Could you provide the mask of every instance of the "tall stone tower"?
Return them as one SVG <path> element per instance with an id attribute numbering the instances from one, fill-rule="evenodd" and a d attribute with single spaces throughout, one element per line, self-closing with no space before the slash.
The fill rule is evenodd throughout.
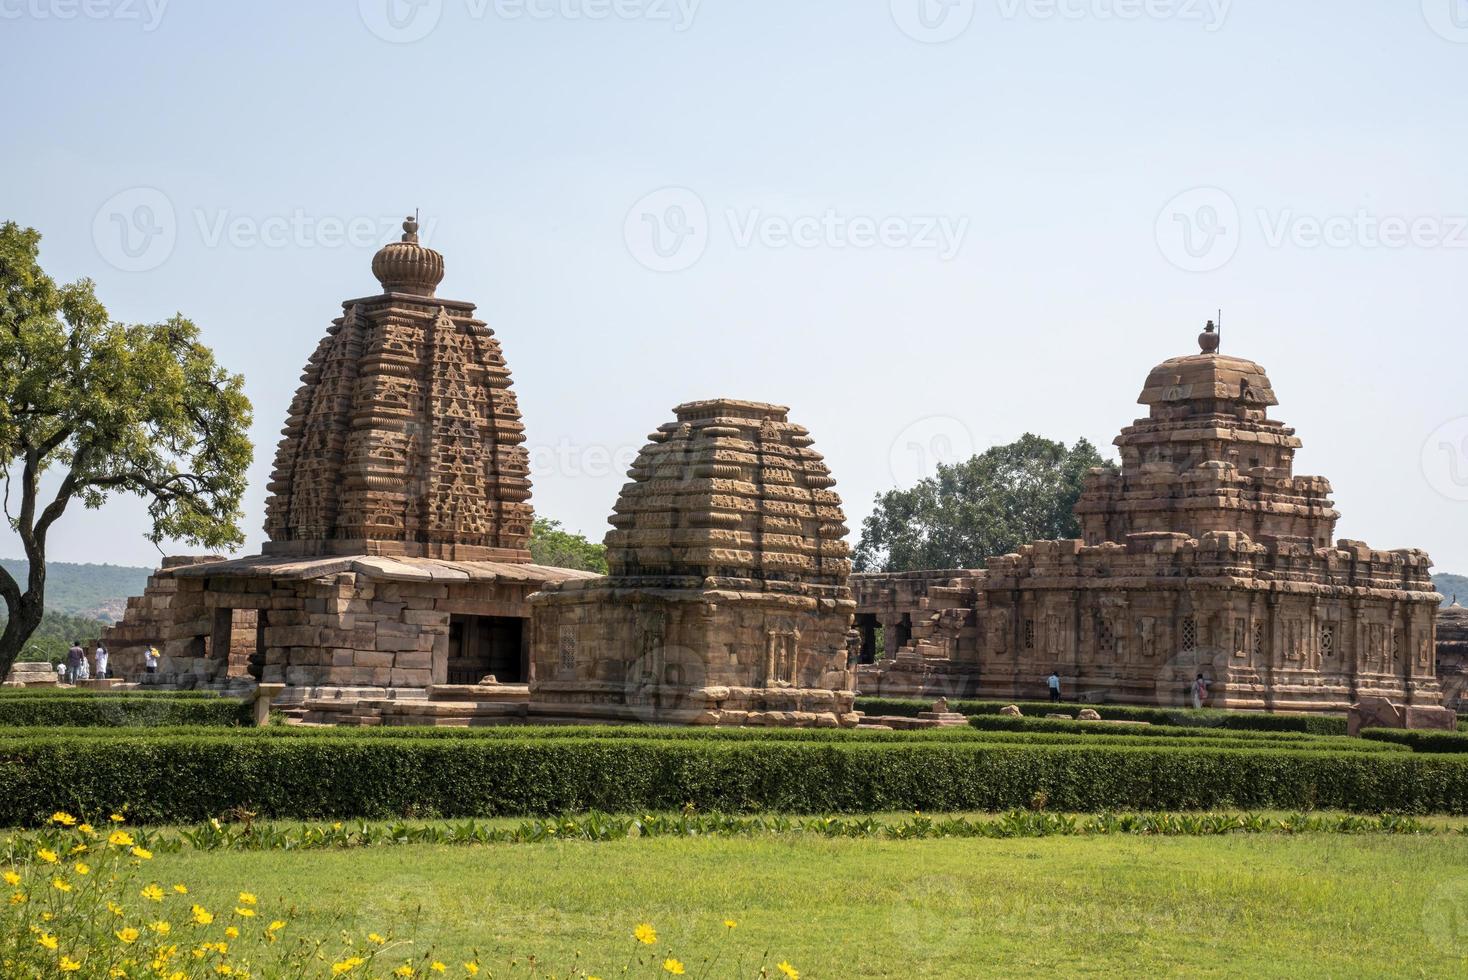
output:
<path id="1" fill-rule="evenodd" d="M 434 296 L 444 274 L 443 255 L 419 243 L 417 221 L 405 220 L 403 238 L 376 253 L 371 266 L 383 289 L 380 295 L 348 301 L 309 360 L 282 431 L 266 509 L 267 555 L 313 556 L 346 554 L 525 562 L 532 517 L 525 436 L 508 369 L 493 330 L 473 316 L 475 305 Z"/>

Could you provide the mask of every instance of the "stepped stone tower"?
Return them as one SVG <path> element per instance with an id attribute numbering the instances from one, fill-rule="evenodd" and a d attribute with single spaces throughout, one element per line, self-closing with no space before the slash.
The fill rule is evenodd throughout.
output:
<path id="1" fill-rule="evenodd" d="M 417 222 L 409 218 L 401 241 L 385 246 L 371 263 L 383 294 L 347 302 L 308 362 L 288 415 L 269 488 L 266 555 L 357 554 L 525 562 L 532 517 L 525 436 L 508 369 L 493 331 L 473 316 L 474 304 L 434 297 L 445 270 L 442 255 L 418 243 Z"/>
<path id="2" fill-rule="evenodd" d="M 718 398 L 681 405 L 639 454 L 616 506 L 607 540 L 609 576 L 561 584 L 532 596 L 534 615 L 532 713 L 710 724 L 787 724 L 831 726 L 856 724 L 845 640 L 854 606 L 847 584 L 850 569 L 844 516 L 830 473 L 806 429 L 789 421 L 786 407 Z"/>

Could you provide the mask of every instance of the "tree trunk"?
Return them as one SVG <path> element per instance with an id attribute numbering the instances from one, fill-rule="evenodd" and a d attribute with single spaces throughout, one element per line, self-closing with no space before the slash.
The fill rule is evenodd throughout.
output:
<path id="1" fill-rule="evenodd" d="M 0 635 L 0 681 L 6 677 L 29 639 L 41 622 L 43 611 L 42 595 L 40 589 L 32 589 L 19 596 L 19 600 L 13 603 L 7 595 L 7 620 L 4 631 Z"/>

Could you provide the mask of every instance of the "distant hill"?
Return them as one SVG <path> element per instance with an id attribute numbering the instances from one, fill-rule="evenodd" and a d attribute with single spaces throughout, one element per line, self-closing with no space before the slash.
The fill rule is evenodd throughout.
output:
<path id="1" fill-rule="evenodd" d="M 1444 605 L 1450 604 L 1456 594 L 1461 605 L 1468 605 L 1468 577 L 1446 573 L 1437 573 L 1432 576 L 1435 584 L 1436 591 L 1444 595 Z"/>
<path id="2" fill-rule="evenodd" d="M 44 607 L 63 614 L 111 622 L 121 618 L 127 597 L 141 594 L 153 569 L 105 564 L 80 564 L 52 562 L 48 564 Z M 0 559 L 0 564 L 24 587 L 28 564 L 22 559 Z"/>

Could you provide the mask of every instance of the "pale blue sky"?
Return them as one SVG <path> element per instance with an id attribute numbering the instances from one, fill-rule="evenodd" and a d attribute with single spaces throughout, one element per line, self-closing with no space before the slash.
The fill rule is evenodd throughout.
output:
<path id="1" fill-rule="evenodd" d="M 0 0 L 0 69 L 8 95 L 0 138 L 0 215 L 41 229 L 45 267 L 62 279 L 90 276 L 117 319 L 192 316 L 226 365 L 243 373 L 258 416 L 246 527 L 256 548 L 274 443 L 301 366 L 343 299 L 374 292 L 369 256 L 414 206 L 448 269 L 440 294 L 476 302 L 504 344 L 531 439 L 537 511 L 600 538 L 629 458 L 680 401 L 722 395 L 788 403 L 832 464 L 855 533 L 875 493 L 921 473 L 920 457 L 1009 441 L 1025 431 L 1104 446 L 1140 412 L 1134 402 L 1151 364 L 1190 351 L 1203 320 L 1225 307 L 1225 350 L 1265 364 L 1282 402 L 1276 413 L 1306 440 L 1296 468 L 1334 481 L 1343 537 L 1430 550 L 1443 570 L 1468 571 L 1468 398 L 1464 392 L 1464 308 L 1468 295 L 1467 0 L 929 0 L 344 0 L 231 4 L 176 0 Z M 153 564 L 138 502 L 69 515 L 53 536 L 54 559 Z"/>

